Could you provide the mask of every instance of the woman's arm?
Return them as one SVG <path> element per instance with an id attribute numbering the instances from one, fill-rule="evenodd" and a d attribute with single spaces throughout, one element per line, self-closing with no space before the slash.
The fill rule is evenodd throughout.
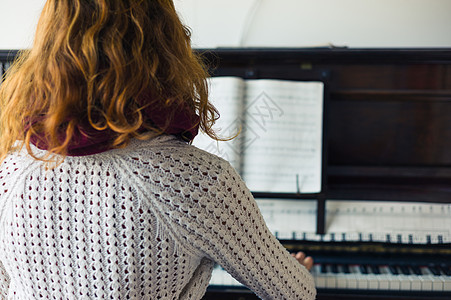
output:
<path id="1" fill-rule="evenodd" d="M 309 272 L 299 261 L 309 266 L 311 262 L 305 260 L 301 254 L 297 258 L 292 256 L 269 231 L 253 197 L 237 173 L 228 163 L 224 163 L 219 174 L 210 174 L 212 170 L 204 172 L 208 180 L 197 179 L 199 192 L 192 194 L 189 200 L 179 203 L 181 211 L 171 212 L 171 223 L 180 228 L 174 231 L 182 232 L 187 245 L 196 247 L 208 257 L 219 264 L 236 279 L 252 290 L 260 297 L 264 299 L 314 299 L 316 294 L 313 278 Z"/>
<path id="2" fill-rule="evenodd" d="M 1 261 L 0 262 L 0 300 L 6 300 L 7 298 L 10 280 L 10 279 Z"/>

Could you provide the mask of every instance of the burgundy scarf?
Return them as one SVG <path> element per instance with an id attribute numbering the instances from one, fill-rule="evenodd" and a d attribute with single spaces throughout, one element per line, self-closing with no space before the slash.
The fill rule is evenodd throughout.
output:
<path id="1" fill-rule="evenodd" d="M 145 122 L 153 125 L 158 128 L 165 128 L 167 124 L 167 116 L 174 112 L 174 117 L 165 130 L 164 133 L 176 136 L 188 142 L 192 141 L 198 132 L 199 126 L 199 116 L 190 109 L 183 105 L 175 104 L 173 106 L 167 107 L 153 107 L 149 106 L 143 110 L 143 115 Z M 78 126 L 75 130 L 73 136 L 67 149 L 67 156 L 84 156 L 103 152 L 113 148 L 111 143 L 114 138 L 116 133 L 109 129 L 101 131 L 92 128 L 87 122 Z M 40 149 L 44 150 L 48 150 L 48 146 L 45 140 L 44 134 L 40 135 L 31 135 L 31 143 Z M 139 103 L 148 103 L 152 96 L 149 92 L 139 96 Z M 64 141 L 65 137 L 63 133 L 59 140 Z M 142 134 L 146 130 L 142 128 L 138 131 Z"/>

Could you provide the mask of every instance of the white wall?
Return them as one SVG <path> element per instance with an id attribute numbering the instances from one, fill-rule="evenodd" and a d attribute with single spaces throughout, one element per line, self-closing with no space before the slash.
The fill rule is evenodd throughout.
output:
<path id="1" fill-rule="evenodd" d="M 353 47 L 451 47 L 451 0 L 226 0 L 174 0 L 182 15 L 193 30 L 193 44 L 198 47 L 237 46 L 289 46 L 293 47 L 318 46 L 330 44 Z M 246 19 L 252 20 L 247 32 L 242 33 Z M 253 13 L 252 9 L 256 3 L 257 8 Z"/>
<path id="2" fill-rule="evenodd" d="M 451 0 L 174 0 L 181 17 L 193 31 L 193 43 L 194 47 L 243 46 L 307 47 L 333 44 L 338 46 L 361 47 L 451 47 Z M 15 49 L 26 48 L 31 45 L 36 22 L 45 0 L 0 0 L 0 49 Z"/>
<path id="3" fill-rule="evenodd" d="M 0 0 L 0 49 L 21 49 L 30 47 L 32 43 L 36 24 L 38 20 L 40 12 L 46 0 Z"/>

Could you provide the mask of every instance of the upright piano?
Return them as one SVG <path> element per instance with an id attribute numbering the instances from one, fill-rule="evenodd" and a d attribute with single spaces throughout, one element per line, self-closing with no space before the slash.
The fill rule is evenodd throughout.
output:
<path id="1" fill-rule="evenodd" d="M 270 229 L 291 252 L 302 250 L 314 257 L 315 265 L 312 271 L 318 290 L 318 299 L 451 299 L 451 49 L 358 49 L 336 48 L 288 49 L 202 49 L 198 50 L 210 68 L 212 76 L 237 76 L 246 79 L 266 79 L 303 80 L 322 77 L 325 83 L 324 158 L 324 190 L 313 202 L 296 195 L 271 195 L 259 193 L 254 194 Z M 217 266 L 205 299 L 256 299 L 256 297 Z"/>
<path id="2" fill-rule="evenodd" d="M 359 49 L 337 48 L 287 49 L 197 49 L 211 70 L 212 76 L 236 76 L 247 79 L 307 80 L 311 78 L 323 78 L 325 85 L 323 164 L 323 191 L 314 199 L 295 194 L 276 194 L 254 193 L 269 227 L 289 251 L 305 251 L 315 259 L 315 265 L 312 271 L 318 290 L 318 299 L 451 299 L 451 49 Z M 217 266 L 214 271 L 205 299 L 258 299 L 252 293 Z M 0 51 L 0 74 L 4 73 L 15 55 L 16 51 Z"/>

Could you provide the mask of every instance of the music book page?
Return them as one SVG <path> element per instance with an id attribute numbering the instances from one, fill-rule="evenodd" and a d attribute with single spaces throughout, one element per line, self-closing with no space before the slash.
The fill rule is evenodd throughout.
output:
<path id="1" fill-rule="evenodd" d="M 214 129 L 220 138 L 227 138 L 235 136 L 240 132 L 242 126 L 244 95 L 244 82 L 241 78 L 235 77 L 216 77 L 209 79 L 209 100 L 216 108 L 220 112 L 220 117 L 215 124 Z M 239 135 L 234 139 L 230 141 L 216 141 L 212 139 L 207 135 L 203 133 L 199 133 L 199 135 L 194 139 L 193 144 L 197 147 L 207 151 L 225 159 L 230 162 L 232 166 L 236 169 L 238 173 L 241 173 L 241 153 L 240 142 L 243 135 Z"/>
<path id="2" fill-rule="evenodd" d="M 213 77 L 211 81 L 211 100 L 218 109 L 221 115 L 221 123 L 217 123 L 215 128 L 221 128 L 225 134 L 230 136 L 242 128 L 238 138 L 228 142 L 215 142 L 210 140 L 210 144 L 203 142 L 204 138 L 194 141 L 194 145 L 225 158 L 229 160 L 241 175 L 252 192 L 317 193 L 321 191 L 323 102 L 323 93 L 324 87 L 322 82 L 313 82 L 259 79 L 260 80 L 245 80 L 234 77 Z"/>
<path id="3" fill-rule="evenodd" d="M 272 80 L 249 80 L 246 84 L 245 100 L 247 100 L 243 127 L 245 142 L 242 149 L 244 159 L 243 163 L 242 176 L 252 191 L 263 192 L 318 193 L 321 189 L 323 98 L 323 82 L 303 82 Z"/>

